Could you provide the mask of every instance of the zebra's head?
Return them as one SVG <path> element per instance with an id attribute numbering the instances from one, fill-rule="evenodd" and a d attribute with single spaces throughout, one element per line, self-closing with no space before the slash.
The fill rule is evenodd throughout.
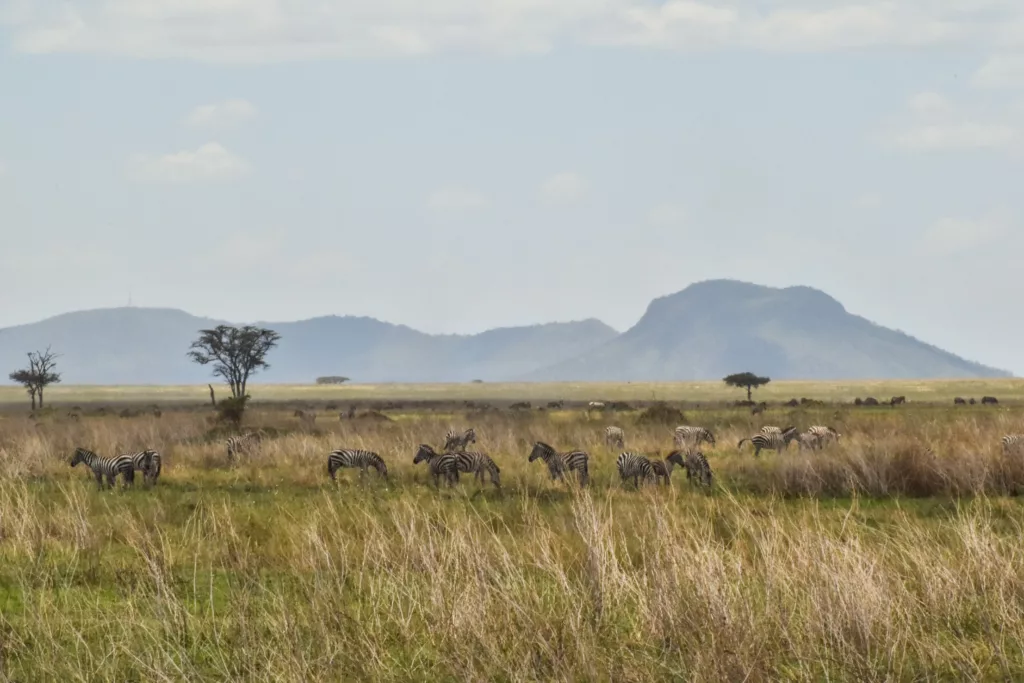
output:
<path id="1" fill-rule="evenodd" d="M 716 441 L 714 435 L 708 430 L 704 428 L 702 435 L 705 441 L 711 445 L 716 445 Z"/>
<path id="2" fill-rule="evenodd" d="M 683 452 L 679 450 L 674 450 L 666 457 L 666 462 L 672 463 L 679 466 L 684 466 L 685 464 L 683 458 Z"/>
<path id="3" fill-rule="evenodd" d="M 527 461 L 532 462 L 539 458 L 543 458 L 555 452 L 551 446 L 542 442 L 536 442 Z"/>
<path id="4" fill-rule="evenodd" d="M 413 464 L 417 464 L 425 460 L 429 460 L 437 455 L 435 450 L 430 446 L 426 444 L 421 444 L 418 449 L 416 454 L 413 460 Z"/>
<path id="5" fill-rule="evenodd" d="M 80 463 L 86 463 L 88 451 L 80 447 L 75 450 L 73 455 L 70 461 L 70 466 L 73 467 Z"/>
<path id="6" fill-rule="evenodd" d="M 465 445 L 472 443 L 476 443 L 476 436 L 474 428 L 470 428 L 465 431 L 463 438 Z"/>

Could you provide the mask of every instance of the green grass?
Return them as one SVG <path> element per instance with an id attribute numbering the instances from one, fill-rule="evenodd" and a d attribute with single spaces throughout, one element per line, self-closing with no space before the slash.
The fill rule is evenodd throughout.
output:
<path id="1" fill-rule="evenodd" d="M 34 421 L 12 409 L 0 418 L 0 681 L 595 680 L 635 681 L 1024 680 L 1024 498 L 1024 461 L 999 449 L 998 438 L 1024 423 L 1022 406 L 959 409 L 913 403 L 900 409 L 775 408 L 764 418 L 734 408 L 687 409 L 687 421 L 713 428 L 719 444 L 706 450 L 717 475 L 713 491 L 699 490 L 677 471 L 670 487 L 623 488 L 614 469 L 616 451 L 603 445 L 602 430 L 611 420 L 625 428 L 630 449 L 666 453 L 672 425 L 638 425 L 638 411 L 588 416 L 577 410 L 485 414 L 404 408 L 387 423 L 340 420 L 323 411 L 312 429 L 286 410 L 265 405 L 250 412 L 249 427 L 273 427 L 278 435 L 259 452 L 230 467 L 208 410 L 166 411 L 161 418 L 50 414 Z M 471 425 L 502 469 L 502 490 L 477 486 L 468 475 L 454 488 L 435 490 L 411 456 L 420 442 L 436 443 L 449 425 Z M 85 470 L 67 467 L 71 449 L 78 443 L 106 453 L 152 445 L 165 454 L 166 470 L 155 489 L 98 491 Z M 831 423 L 844 434 L 840 445 L 826 452 L 769 454 L 756 461 L 735 443 L 765 422 Z M 592 486 L 583 492 L 550 481 L 543 465 L 525 459 L 536 439 L 585 448 L 592 454 Z M 325 477 L 326 452 L 341 445 L 375 449 L 389 462 L 388 482 L 343 470 L 336 486 Z"/>

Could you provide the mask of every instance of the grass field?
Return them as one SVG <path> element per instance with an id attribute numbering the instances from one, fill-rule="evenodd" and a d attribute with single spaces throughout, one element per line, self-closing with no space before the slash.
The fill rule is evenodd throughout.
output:
<path id="1" fill-rule="evenodd" d="M 397 401 L 550 401 L 561 400 L 577 402 L 602 401 L 659 401 L 690 402 L 733 401 L 747 398 L 744 391 L 728 387 L 719 381 L 701 382 L 625 383 L 498 383 L 312 385 L 250 385 L 254 401 L 292 402 Z M 991 379 L 987 380 L 904 380 L 832 382 L 777 381 L 755 391 L 755 400 L 780 401 L 803 397 L 834 402 L 848 402 L 869 396 L 887 399 L 895 395 L 904 395 L 911 401 L 950 402 L 956 396 L 981 398 L 986 395 L 996 396 L 1001 400 L 1024 401 L 1024 379 Z M 78 386 L 56 385 L 47 390 L 47 400 L 63 405 L 95 403 L 126 404 L 206 404 L 209 399 L 207 386 Z M 0 386 L 0 405 L 18 405 L 26 402 L 25 392 L 14 386 Z"/>
<path id="2" fill-rule="evenodd" d="M 769 400 L 801 396 L 845 402 L 804 409 L 773 406 L 764 417 L 721 405 L 686 409 L 685 421 L 713 429 L 718 445 L 705 449 L 716 476 L 711 491 L 690 485 L 678 470 L 670 487 L 621 487 L 602 429 L 610 423 L 625 428 L 629 449 L 664 455 L 671 447 L 671 422 L 645 422 L 641 410 L 589 415 L 580 410 L 468 411 L 447 405 L 458 400 L 650 400 L 631 386 L 519 388 L 471 386 L 355 388 L 305 395 L 302 388 L 253 388 L 257 397 L 276 402 L 385 400 L 420 401 L 433 391 L 445 405 L 384 410 L 390 420 L 343 419 L 321 406 L 314 426 L 293 416 L 291 408 L 257 403 L 246 423 L 274 435 L 261 450 L 229 466 L 223 446 L 224 429 L 206 407 L 185 407 L 125 418 L 91 409 L 125 400 L 74 386 L 54 401 L 82 404 L 80 420 L 59 409 L 32 418 L 11 406 L 0 418 L 0 681 L 244 680 L 249 681 L 372 680 L 818 681 L 1024 680 L 1024 504 L 1024 458 L 1001 451 L 1001 435 L 1024 430 L 1024 409 L 1015 383 L 877 385 L 876 395 L 906 394 L 910 406 L 853 409 L 845 392 L 868 396 L 865 385 L 836 388 L 782 383 L 758 395 Z M 471 426 L 501 468 L 502 487 L 480 486 L 466 475 L 455 488 L 436 490 L 412 457 L 419 442 L 438 444 L 448 426 Z M 107 454 L 153 446 L 164 454 L 165 470 L 157 487 L 99 492 L 88 472 L 67 465 L 76 444 Z M 765 424 L 834 424 L 844 437 L 825 452 L 752 455 L 735 444 Z M 550 481 L 543 464 L 526 462 L 535 440 L 590 451 L 592 483 L 586 490 Z M 343 470 L 336 485 L 326 477 L 326 452 L 340 446 L 375 449 L 389 463 L 388 481 Z M 203 389 L 140 389 L 127 402 L 202 402 Z M 695 402 L 741 399 L 741 392 L 711 386 L 696 400 L 700 387 L 664 385 Z M 952 395 L 1001 397 L 999 407 L 941 405 Z"/>

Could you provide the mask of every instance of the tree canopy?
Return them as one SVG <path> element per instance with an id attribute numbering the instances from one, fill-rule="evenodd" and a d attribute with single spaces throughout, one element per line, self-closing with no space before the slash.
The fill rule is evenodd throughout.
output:
<path id="1" fill-rule="evenodd" d="M 57 355 L 48 346 L 45 351 L 28 352 L 29 367 L 10 373 L 9 379 L 24 386 L 30 397 L 33 411 L 37 406 L 43 408 L 44 391 L 47 386 L 61 382 L 60 373 L 55 372 Z"/>
<path id="2" fill-rule="evenodd" d="M 771 381 L 769 377 L 762 377 L 750 372 L 731 374 L 723 379 L 724 383 L 730 386 L 740 388 L 746 388 L 748 401 L 751 400 L 751 393 L 753 389 L 767 384 Z"/>
<path id="3" fill-rule="evenodd" d="M 265 358 L 270 350 L 277 346 L 280 336 L 273 330 L 251 326 L 237 327 L 222 325 L 213 329 L 201 330 L 199 338 L 192 343 L 188 356 L 195 362 L 201 365 L 213 365 L 213 375 L 224 379 L 231 389 L 232 395 L 236 399 L 246 396 L 247 381 L 255 374 L 270 367 Z"/>

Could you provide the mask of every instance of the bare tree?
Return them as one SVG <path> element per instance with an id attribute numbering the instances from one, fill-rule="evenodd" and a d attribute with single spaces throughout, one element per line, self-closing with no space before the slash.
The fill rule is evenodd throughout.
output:
<path id="1" fill-rule="evenodd" d="M 222 377 L 228 384 L 232 393 L 232 397 L 237 399 L 246 396 L 247 383 L 250 377 L 260 371 L 269 368 L 269 364 L 265 360 L 267 353 L 276 346 L 280 336 L 273 330 L 247 326 L 239 328 L 222 325 L 213 329 L 201 330 L 199 339 L 192 343 L 188 356 L 195 362 L 201 365 L 213 364 L 213 376 Z"/>
<path id="2" fill-rule="evenodd" d="M 30 397 L 33 411 L 37 407 L 42 408 L 44 404 L 44 396 L 45 388 L 52 384 L 60 383 L 61 379 L 60 373 L 55 372 L 58 355 L 52 352 L 49 346 L 44 351 L 28 352 L 29 367 L 13 372 L 8 376 L 11 380 L 24 386 Z"/>

